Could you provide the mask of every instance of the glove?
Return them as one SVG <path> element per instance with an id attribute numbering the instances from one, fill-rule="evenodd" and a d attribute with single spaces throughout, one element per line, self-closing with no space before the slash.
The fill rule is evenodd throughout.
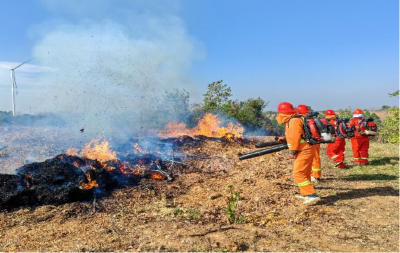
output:
<path id="1" fill-rule="evenodd" d="M 286 137 L 275 137 L 275 141 L 283 143 L 284 142 L 286 142 Z"/>
<path id="2" fill-rule="evenodd" d="M 300 151 L 290 150 L 289 153 L 289 159 L 296 159 L 299 152 Z"/>

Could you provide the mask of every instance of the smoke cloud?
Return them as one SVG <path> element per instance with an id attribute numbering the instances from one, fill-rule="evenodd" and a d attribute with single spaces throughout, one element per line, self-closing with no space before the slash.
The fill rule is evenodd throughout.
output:
<path id="1" fill-rule="evenodd" d="M 143 121 L 143 117 L 149 116 L 156 111 L 162 97 L 166 91 L 174 89 L 192 91 L 195 83 L 188 74 L 191 64 L 202 57 L 201 44 L 187 33 L 184 21 L 176 14 L 179 9 L 179 1 L 165 1 L 78 1 L 57 1 L 43 0 L 42 2 L 53 12 L 63 17 L 50 25 L 43 25 L 43 29 L 36 32 L 40 35 L 33 54 L 37 62 L 52 69 L 43 74 L 40 81 L 44 87 L 41 99 L 36 107 L 38 111 L 56 113 L 64 116 L 73 127 L 83 127 L 94 132 L 98 133 L 118 127 L 139 126 Z"/>

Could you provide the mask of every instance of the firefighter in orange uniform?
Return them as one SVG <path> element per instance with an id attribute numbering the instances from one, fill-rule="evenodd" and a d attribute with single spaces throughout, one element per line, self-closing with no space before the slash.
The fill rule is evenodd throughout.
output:
<path id="1" fill-rule="evenodd" d="M 311 182 L 311 173 L 312 163 L 314 156 L 314 148 L 304 140 L 303 120 L 302 118 L 292 117 L 297 114 L 292 105 L 286 101 L 278 105 L 278 114 L 276 119 L 279 124 L 283 123 L 285 126 L 285 135 L 289 150 L 289 159 L 294 159 L 293 177 L 300 189 L 300 195 L 296 195 L 297 198 L 303 199 L 305 204 L 309 204 L 317 202 L 321 199 L 317 194 Z"/>
<path id="2" fill-rule="evenodd" d="M 325 113 L 325 118 L 328 119 L 330 124 L 335 127 L 336 131 L 336 138 L 334 143 L 329 143 L 327 146 L 327 154 L 335 163 L 335 168 L 344 169 L 345 169 L 344 157 L 345 145 L 345 138 L 337 133 L 337 117 L 334 111 L 332 110 L 327 110 Z"/>
<path id="3" fill-rule="evenodd" d="M 361 165 L 366 165 L 370 162 L 368 160 L 369 154 L 368 156 L 369 142 L 369 137 L 365 135 L 361 135 L 360 132 L 361 131 L 360 126 L 361 121 L 364 119 L 363 111 L 360 109 L 355 109 L 352 114 L 353 114 L 353 118 L 350 123 L 355 128 L 354 135 L 355 135 L 351 140 L 352 145 L 354 162 Z"/>
<path id="4" fill-rule="evenodd" d="M 321 176 L 321 170 L 320 149 L 320 144 L 314 144 L 312 146 L 314 150 L 314 158 L 312 164 L 312 171 L 311 180 L 313 183 L 317 183 L 320 180 Z M 296 109 L 297 113 L 300 114 L 304 116 L 308 113 L 310 113 L 310 111 L 306 105 L 298 105 Z"/>

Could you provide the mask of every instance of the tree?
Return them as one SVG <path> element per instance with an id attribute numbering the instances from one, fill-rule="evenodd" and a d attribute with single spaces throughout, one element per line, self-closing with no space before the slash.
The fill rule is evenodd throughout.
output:
<path id="1" fill-rule="evenodd" d="M 255 99 L 251 98 L 245 101 L 230 101 L 221 107 L 221 110 L 230 116 L 235 118 L 241 123 L 247 127 L 253 128 L 256 127 L 261 127 L 265 124 L 266 120 L 262 113 L 264 108 L 269 104 L 259 97 L 259 98 Z"/>
<path id="2" fill-rule="evenodd" d="M 390 97 L 399 96 L 399 92 L 400 90 L 398 90 L 393 93 L 389 93 L 389 95 Z"/>
<path id="3" fill-rule="evenodd" d="M 219 110 L 221 106 L 227 104 L 229 101 L 229 99 L 232 95 L 231 90 L 232 89 L 225 84 L 222 84 L 223 80 L 219 80 L 221 81 L 214 82 L 208 85 L 208 89 L 207 93 L 203 95 L 204 97 L 204 101 L 203 110 L 208 111 L 214 111 Z"/>

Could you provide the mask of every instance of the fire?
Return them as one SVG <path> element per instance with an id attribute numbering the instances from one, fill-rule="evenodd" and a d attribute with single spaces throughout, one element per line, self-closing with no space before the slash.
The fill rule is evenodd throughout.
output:
<path id="1" fill-rule="evenodd" d="M 233 122 L 228 123 L 226 127 L 220 127 L 221 121 L 218 117 L 218 115 L 214 115 L 208 112 L 199 122 L 197 126 L 191 129 L 187 129 L 185 123 L 172 122 L 167 125 L 164 130 L 159 132 L 158 137 L 165 138 L 174 137 L 178 137 L 183 135 L 187 135 L 193 137 L 196 135 L 201 135 L 209 137 L 222 137 L 228 134 L 232 134 L 237 137 L 241 137 L 245 129 L 238 123 L 234 124 Z"/>
<path id="2" fill-rule="evenodd" d="M 158 180 L 162 180 L 166 177 L 164 176 L 160 173 L 158 172 L 154 172 L 149 176 L 153 179 Z"/>
<path id="3" fill-rule="evenodd" d="M 77 156 L 79 151 L 79 149 L 73 148 L 68 148 L 66 152 L 64 153 L 68 156 Z"/>
<path id="4" fill-rule="evenodd" d="M 86 144 L 86 146 L 82 149 L 81 154 L 82 155 L 86 158 L 101 161 L 106 161 L 115 160 L 116 158 L 116 152 L 115 152 L 111 150 L 107 141 L 103 141 L 102 143 L 98 144 L 98 140 L 91 140 L 90 142 Z"/>
<path id="5" fill-rule="evenodd" d="M 97 180 L 91 180 L 91 177 L 89 173 L 85 173 L 86 176 L 88 180 L 88 183 L 85 183 L 82 181 L 79 182 L 80 188 L 86 190 L 92 189 L 94 187 L 98 187 L 98 185 L 96 181 Z"/>

